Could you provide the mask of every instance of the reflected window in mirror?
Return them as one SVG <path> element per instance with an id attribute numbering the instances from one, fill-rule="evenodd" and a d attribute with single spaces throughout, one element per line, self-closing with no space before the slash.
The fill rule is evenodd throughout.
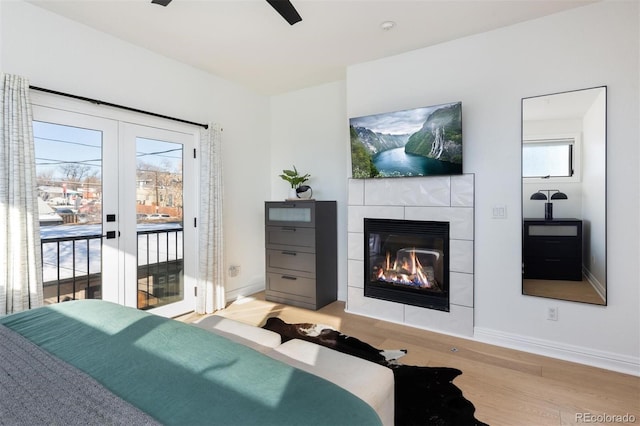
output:
<path id="1" fill-rule="evenodd" d="M 560 177 L 567 178 L 574 176 L 574 146 L 576 142 L 574 138 L 551 140 L 546 139 L 538 140 L 523 140 L 522 154 L 523 178 L 556 178 Z"/>
<path id="2" fill-rule="evenodd" d="M 531 97 L 522 100 L 522 247 L 523 294 L 572 301 L 606 305 L 606 86 Z M 532 195 L 549 194 L 546 200 Z M 551 197 L 558 192 L 564 197 Z"/>

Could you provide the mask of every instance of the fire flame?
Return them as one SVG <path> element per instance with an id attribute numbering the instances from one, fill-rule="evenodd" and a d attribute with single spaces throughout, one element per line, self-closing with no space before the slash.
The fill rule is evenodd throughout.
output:
<path id="1" fill-rule="evenodd" d="M 409 257 L 399 257 L 392 260 L 391 253 L 387 250 L 384 266 L 374 267 L 374 276 L 376 280 L 409 285 L 427 289 L 437 288 L 435 277 L 433 277 L 433 268 L 429 266 L 423 266 L 419 259 L 415 248 L 406 251 Z M 427 273 L 429 269 L 431 274 Z"/>

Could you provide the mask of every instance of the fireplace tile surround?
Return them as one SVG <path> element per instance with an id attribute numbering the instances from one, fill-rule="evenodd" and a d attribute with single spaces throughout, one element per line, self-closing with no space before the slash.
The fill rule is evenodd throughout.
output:
<path id="1" fill-rule="evenodd" d="M 348 312 L 430 330 L 465 336 L 473 336 L 474 236 L 474 174 L 417 178 L 349 179 L 348 188 L 348 278 L 347 307 Z M 364 297 L 364 236 L 363 221 L 364 217 L 450 222 L 450 312 L 446 312 Z"/>

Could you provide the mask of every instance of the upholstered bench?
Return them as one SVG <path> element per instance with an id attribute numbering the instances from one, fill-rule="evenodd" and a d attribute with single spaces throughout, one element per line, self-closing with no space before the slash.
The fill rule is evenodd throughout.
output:
<path id="1" fill-rule="evenodd" d="M 203 319 L 194 325 L 223 336 L 259 351 L 268 356 L 288 364 L 299 369 L 323 378 L 347 390 L 369 404 L 377 413 L 384 425 L 394 425 L 394 376 L 391 369 L 363 359 L 349 355 L 306 341 L 295 339 L 281 344 L 281 337 L 277 333 L 230 319 L 214 315 Z"/>
<path id="2" fill-rule="evenodd" d="M 394 376 L 391 369 L 369 361 L 309 342 L 297 339 L 292 339 L 264 353 L 266 355 L 284 362 L 297 368 L 323 378 L 347 390 L 369 404 L 379 415 L 384 425 L 394 425 Z"/>
<path id="3" fill-rule="evenodd" d="M 275 332 L 220 316 L 212 315 L 192 324 L 196 326 L 223 336 L 233 341 L 243 344 L 263 353 L 276 347 L 281 344 L 281 336 Z"/>

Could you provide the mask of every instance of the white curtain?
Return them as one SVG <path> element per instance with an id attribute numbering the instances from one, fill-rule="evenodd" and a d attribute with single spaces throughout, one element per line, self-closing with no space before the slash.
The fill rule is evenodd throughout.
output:
<path id="1" fill-rule="evenodd" d="M 0 73 L 1 108 L 0 113 L 0 315 L 26 310 L 43 305 L 42 273 L 35 160 L 31 105 L 29 101 L 29 85 L 27 79 L 19 76 Z"/>
<path id="2" fill-rule="evenodd" d="M 221 141 L 221 129 L 219 125 L 210 124 L 206 130 L 202 132 L 201 137 L 200 160 L 201 164 L 200 187 L 199 242 L 199 276 L 196 311 L 201 314 L 210 313 L 225 307 L 225 300 L 223 251 L 222 206 L 223 195 L 222 180 Z"/>

